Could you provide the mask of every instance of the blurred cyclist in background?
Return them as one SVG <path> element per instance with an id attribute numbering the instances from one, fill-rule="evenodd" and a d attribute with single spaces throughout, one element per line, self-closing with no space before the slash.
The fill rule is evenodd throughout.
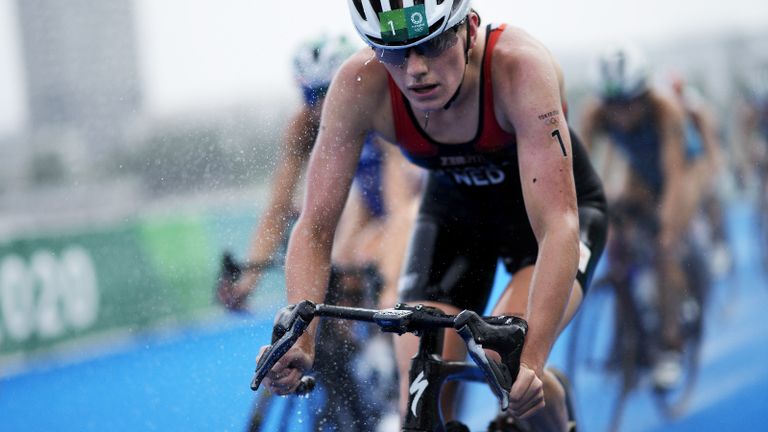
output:
<path id="1" fill-rule="evenodd" d="M 701 139 L 691 136 L 696 129 L 687 127 L 685 113 L 677 101 L 652 87 L 650 83 L 650 68 L 643 53 L 630 43 L 608 49 L 599 56 L 594 73 L 597 97 L 585 106 L 582 124 L 585 145 L 594 147 L 598 133 L 605 135 L 609 146 L 603 168 L 611 167 L 618 149 L 627 168 L 622 186 L 617 192 L 618 196 L 609 198 L 616 208 L 632 209 L 627 214 L 654 227 L 656 254 L 655 260 L 661 288 L 659 304 L 664 352 L 658 356 L 653 372 L 657 387 L 669 387 L 675 384 L 681 373 L 679 350 L 682 346 L 681 332 L 676 315 L 688 286 L 687 275 L 682 267 L 680 250 L 688 233 L 692 219 L 699 206 L 702 186 L 701 173 L 706 167 L 705 149 Z"/>
<path id="2" fill-rule="evenodd" d="M 361 307 L 392 306 L 396 298 L 396 284 L 411 222 L 415 216 L 417 192 L 420 186 L 420 176 L 394 147 L 374 136 L 369 134 L 360 153 L 354 180 L 355 193 L 350 194 L 336 236 L 336 246 L 333 253 L 334 270 L 331 275 L 326 303 Z M 218 300 L 230 310 L 247 309 L 247 298 L 261 280 L 262 274 L 276 259 L 276 254 L 287 238 L 287 232 L 298 215 L 294 200 L 319 129 L 320 113 L 331 81 L 338 68 L 356 49 L 345 37 L 323 37 L 301 44 L 295 54 L 293 64 L 295 77 L 303 95 L 303 102 L 288 123 L 278 164 L 272 180 L 270 200 L 253 236 L 247 263 L 241 266 L 226 257 L 229 267 L 235 267 L 235 276 L 221 275 L 218 286 Z M 339 322 L 323 321 L 318 337 L 318 356 L 324 358 L 318 370 L 321 385 L 325 383 L 326 401 L 317 418 L 317 425 L 343 431 L 368 431 L 389 408 L 387 400 L 372 400 L 372 397 L 391 398 L 396 387 L 389 337 L 384 335 L 362 344 L 360 339 L 367 338 L 367 329 L 362 326 L 354 328 Z M 362 392 L 355 380 L 356 375 L 369 386 L 377 379 L 381 387 L 375 392 Z M 256 420 L 265 414 L 256 411 L 250 430 L 259 430 Z M 372 356 L 378 361 L 365 361 Z"/>

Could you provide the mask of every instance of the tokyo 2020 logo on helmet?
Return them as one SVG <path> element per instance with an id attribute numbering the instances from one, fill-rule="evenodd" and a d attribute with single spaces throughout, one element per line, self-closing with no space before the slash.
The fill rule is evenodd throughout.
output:
<path id="1" fill-rule="evenodd" d="M 357 31 L 367 44 L 377 48 L 392 49 L 402 49 L 416 45 L 433 38 L 456 25 L 464 19 L 470 11 L 471 0 L 348 0 L 348 4 L 354 25 Z"/>
<path id="2" fill-rule="evenodd" d="M 645 93 L 649 89 L 650 73 L 650 68 L 645 56 L 640 49 L 629 43 L 623 43 L 610 47 L 599 55 L 593 71 L 593 82 L 598 95 L 605 100 L 631 100 Z"/>

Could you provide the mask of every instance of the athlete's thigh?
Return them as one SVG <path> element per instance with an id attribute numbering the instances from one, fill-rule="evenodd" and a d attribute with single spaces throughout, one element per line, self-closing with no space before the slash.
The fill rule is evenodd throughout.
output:
<path id="1" fill-rule="evenodd" d="M 530 265 L 519 270 L 515 274 L 497 303 L 492 310 L 492 315 L 512 315 L 526 318 L 531 279 L 534 271 L 534 266 Z M 583 290 L 580 282 L 576 279 L 571 289 L 568 302 L 558 332 L 559 333 L 566 327 L 578 310 L 583 298 Z"/>
<path id="2" fill-rule="evenodd" d="M 579 207 L 580 235 L 580 254 L 576 278 L 570 292 L 567 307 L 561 325 L 561 330 L 565 327 L 577 310 L 588 288 L 605 246 L 608 222 L 605 210 L 599 206 L 585 206 Z M 511 314 L 519 316 L 526 316 L 530 287 L 538 252 L 533 239 L 519 246 L 515 254 L 505 258 L 507 269 L 513 274 L 512 279 L 506 288 L 500 299 L 494 307 L 493 314 Z"/>
<path id="3" fill-rule="evenodd" d="M 462 310 L 467 309 L 482 313 L 488 299 L 492 287 L 498 255 L 495 246 L 489 242 L 484 244 L 482 233 L 469 227 L 465 224 L 443 219 L 431 214 L 421 213 L 417 219 L 408 249 L 405 268 L 400 280 L 399 293 L 400 300 L 406 302 L 427 301 L 452 305 Z"/>

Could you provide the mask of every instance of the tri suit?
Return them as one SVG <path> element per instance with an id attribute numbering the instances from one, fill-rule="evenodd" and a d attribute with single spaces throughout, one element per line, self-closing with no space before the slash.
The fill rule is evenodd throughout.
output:
<path id="1" fill-rule="evenodd" d="M 609 124 L 604 126 L 611 140 L 626 158 L 632 170 L 645 184 L 655 197 L 661 196 L 664 181 L 661 158 L 661 144 L 660 127 L 657 119 L 650 113 L 642 124 L 629 130 L 624 130 Z M 684 134 L 685 156 L 687 161 L 694 161 L 706 155 L 702 136 L 696 123 L 692 118 L 686 117 L 683 133 Z"/>
<path id="2" fill-rule="evenodd" d="M 527 215 L 521 187 L 515 134 L 503 130 L 495 118 L 491 70 L 493 50 L 505 27 L 488 25 L 481 72 L 480 117 L 478 129 L 472 141 L 460 144 L 443 144 L 431 139 L 418 123 L 407 100 L 390 77 L 389 88 L 397 143 L 406 157 L 429 172 L 399 289 L 401 301 L 436 301 L 482 313 L 490 294 L 498 260 L 502 259 L 508 271 L 512 273 L 537 261 L 538 245 Z M 579 211 L 581 249 L 577 278 L 585 291 L 604 247 L 607 227 L 606 204 L 601 182 L 591 165 L 588 155 L 577 137 L 571 133 L 573 167 Z"/>
<path id="3" fill-rule="evenodd" d="M 366 137 L 361 153 L 354 179 L 354 183 L 359 191 L 367 209 L 372 217 L 378 219 L 383 218 L 386 214 L 386 209 L 383 196 L 384 156 L 383 150 L 372 133 Z"/>

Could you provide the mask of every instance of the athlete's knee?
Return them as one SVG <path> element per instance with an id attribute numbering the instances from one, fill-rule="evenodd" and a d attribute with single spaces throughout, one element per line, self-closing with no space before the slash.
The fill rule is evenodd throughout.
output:
<path id="1" fill-rule="evenodd" d="M 565 388 L 550 370 L 546 369 L 543 378 L 544 390 L 544 394 L 547 405 L 556 406 L 564 405 L 565 401 Z"/>

